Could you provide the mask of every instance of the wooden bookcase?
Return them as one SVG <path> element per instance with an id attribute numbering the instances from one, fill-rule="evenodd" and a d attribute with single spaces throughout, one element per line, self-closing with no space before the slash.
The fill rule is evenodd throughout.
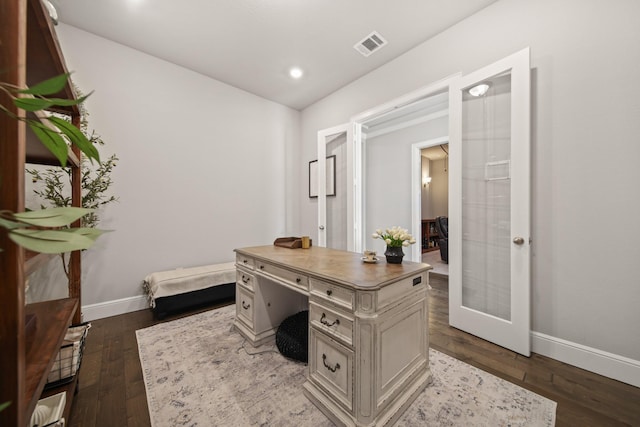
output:
<path id="1" fill-rule="evenodd" d="M 0 413 L 0 426 L 26 426 L 45 385 L 46 380 L 69 324 L 80 322 L 80 251 L 72 252 L 69 291 L 69 298 L 25 305 L 25 280 L 29 274 L 46 263 L 48 255 L 38 254 L 27 260 L 24 250 L 10 241 L 5 230 L 0 228 L 0 334 L 0 365 L 2 380 L 0 384 L 0 403 L 11 401 L 10 406 Z M 9 0 L 2 2 L 0 9 L 0 81 L 19 86 L 31 85 L 66 72 L 67 68 L 50 18 L 40 0 Z M 30 133 L 24 123 L 0 112 L 0 209 L 15 212 L 24 211 L 25 187 L 25 163 L 59 165 L 54 156 Z M 72 205 L 81 206 L 80 152 L 76 149 L 71 150 L 68 166 L 72 168 Z M 69 116 L 74 125 L 80 126 L 80 113 L 78 107 L 74 106 L 55 111 Z M 0 103 L 12 113 L 21 116 L 25 113 L 13 107 L 8 97 L 0 90 Z M 59 98 L 76 99 L 69 81 L 64 90 L 54 96 Z M 67 417 L 74 393 L 72 388 L 67 394 Z"/>
<path id="2" fill-rule="evenodd" d="M 439 239 L 438 234 L 436 228 L 435 219 L 423 219 L 421 222 L 422 225 L 421 230 L 421 241 L 422 253 L 434 251 L 439 249 Z"/>

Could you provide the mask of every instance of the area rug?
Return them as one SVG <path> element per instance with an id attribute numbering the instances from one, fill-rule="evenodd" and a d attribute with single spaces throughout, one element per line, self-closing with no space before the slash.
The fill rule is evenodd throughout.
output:
<path id="1" fill-rule="evenodd" d="M 283 358 L 273 344 L 255 348 L 231 327 L 236 306 L 231 305 L 136 331 L 148 402 L 152 427 L 195 426 L 205 427 L 214 426 L 328 426 L 334 425 L 301 393 L 305 379 L 306 365 Z M 400 418 L 396 426 L 551 426 L 555 424 L 556 403 L 552 401 L 435 350 L 430 349 L 430 359 L 433 381 Z"/>

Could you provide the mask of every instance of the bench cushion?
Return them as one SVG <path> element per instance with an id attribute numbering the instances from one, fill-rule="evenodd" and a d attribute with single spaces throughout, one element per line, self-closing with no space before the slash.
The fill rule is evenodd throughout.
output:
<path id="1" fill-rule="evenodd" d="M 186 268 L 181 268 L 173 270 L 158 272 L 150 274 L 144 279 L 143 285 L 148 295 L 151 307 L 154 307 L 156 298 L 166 297 L 204 289 L 224 284 L 235 283 L 236 277 L 235 262 L 216 264 L 198 267 Z"/>

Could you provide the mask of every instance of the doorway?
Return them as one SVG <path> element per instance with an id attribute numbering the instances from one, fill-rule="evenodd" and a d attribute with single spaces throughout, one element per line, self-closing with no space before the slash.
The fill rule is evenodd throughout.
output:
<path id="1" fill-rule="evenodd" d="M 421 143 L 425 147 L 432 144 L 448 142 L 448 80 L 443 80 L 352 119 L 354 130 L 354 182 L 355 230 L 354 251 L 359 252 L 366 249 L 384 252 L 385 243 L 370 236 L 376 230 L 397 226 L 408 229 L 411 235 L 419 242 L 421 234 L 421 175 L 420 152 L 415 150 Z M 421 246 L 418 242 L 405 250 L 408 260 L 421 262 Z"/>
<path id="2" fill-rule="evenodd" d="M 421 219 L 421 233 L 419 241 L 421 248 L 421 261 L 433 267 L 432 273 L 448 276 L 449 272 L 448 265 L 448 237 L 447 233 L 448 215 L 449 183 L 448 164 L 449 143 L 448 137 L 446 142 L 435 140 L 435 144 L 420 149 L 421 177 L 421 201 L 420 205 Z"/>
<path id="3" fill-rule="evenodd" d="M 318 232 L 316 244 L 318 246 L 344 250 L 348 249 L 353 241 L 353 223 L 344 220 L 351 216 L 352 204 L 350 203 L 352 195 L 348 180 L 351 169 L 349 134 L 350 135 L 348 123 L 319 131 L 317 136 L 318 150 L 318 160 L 310 162 L 309 175 L 309 194 L 311 198 L 316 197 L 318 202 Z M 315 170 L 311 170 L 313 163 L 316 163 Z M 317 180 L 314 184 L 313 179 Z"/>

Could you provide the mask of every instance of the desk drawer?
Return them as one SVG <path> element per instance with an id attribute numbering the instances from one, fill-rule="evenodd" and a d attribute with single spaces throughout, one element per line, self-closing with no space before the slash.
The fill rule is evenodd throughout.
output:
<path id="1" fill-rule="evenodd" d="M 284 282 L 307 293 L 309 288 L 309 279 L 307 276 L 267 263 L 260 261 L 256 262 L 256 270 L 259 271 L 276 279 Z"/>
<path id="2" fill-rule="evenodd" d="M 351 350 L 328 337 L 311 326 L 309 340 L 310 340 L 309 363 L 308 367 L 309 371 L 309 379 L 328 392 L 333 398 L 337 402 L 344 406 L 348 411 L 352 411 L 353 405 L 353 364 L 354 354 Z"/>
<path id="3" fill-rule="evenodd" d="M 241 254 L 236 254 L 236 264 L 252 270 L 254 269 L 254 259 Z"/>
<path id="4" fill-rule="evenodd" d="M 421 274 L 417 274 L 413 276 L 391 284 L 382 288 L 378 293 L 378 307 L 382 308 L 400 299 L 406 295 L 419 291 L 425 291 L 428 286 L 428 273 L 423 273 Z"/>
<path id="5" fill-rule="evenodd" d="M 309 320 L 312 325 L 318 329 L 336 338 L 350 346 L 352 346 L 353 340 L 353 319 L 346 316 L 334 310 L 329 309 L 310 301 L 309 312 Z"/>
<path id="6" fill-rule="evenodd" d="M 255 310 L 254 305 L 254 294 L 241 286 L 236 285 L 236 317 L 239 319 L 249 327 L 253 329 L 254 321 L 254 314 Z"/>
<path id="7" fill-rule="evenodd" d="M 351 312 L 354 308 L 354 292 L 345 288 L 312 278 L 310 281 L 310 293 L 330 302 L 346 309 Z"/>
<path id="8" fill-rule="evenodd" d="M 255 288 L 254 284 L 255 280 L 255 276 L 241 269 L 236 269 L 236 282 L 251 290 L 254 290 Z"/>

